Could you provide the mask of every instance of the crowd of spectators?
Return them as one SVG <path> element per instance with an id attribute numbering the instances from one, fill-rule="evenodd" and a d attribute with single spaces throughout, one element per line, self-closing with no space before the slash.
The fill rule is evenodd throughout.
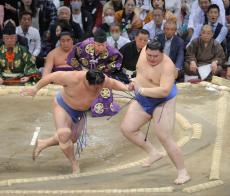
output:
<path id="1" fill-rule="evenodd" d="M 18 76 L 18 72 L 22 72 L 41 73 L 44 67 L 55 67 L 54 63 L 55 51 L 63 48 L 64 40 L 60 46 L 60 33 L 67 30 L 71 35 L 71 43 L 64 51 L 63 59 L 57 60 L 61 64 L 65 64 L 69 51 L 77 44 L 91 38 L 98 29 L 103 30 L 107 36 L 107 44 L 120 52 L 123 57 L 120 69 L 121 72 L 130 78 L 135 77 L 136 64 L 141 51 L 149 40 L 158 39 L 162 44 L 164 48 L 164 53 L 168 55 L 175 64 L 178 76 L 177 81 L 181 82 L 194 79 L 203 80 L 210 80 L 212 75 L 216 75 L 230 80 L 230 4 L 229 0 L 118 0 L 62 0 L 1 0 L 0 7 L 0 82 L 3 83 L 5 77 L 11 77 Z M 202 79 L 200 66 L 210 67 L 206 71 L 209 75 Z M 20 73 L 24 77 L 29 77 L 28 73 Z"/>

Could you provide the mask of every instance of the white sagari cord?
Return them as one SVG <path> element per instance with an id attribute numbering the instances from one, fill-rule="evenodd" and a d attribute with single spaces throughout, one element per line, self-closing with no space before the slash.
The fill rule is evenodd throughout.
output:
<path id="1" fill-rule="evenodd" d="M 36 127 L 35 131 L 34 131 L 32 139 L 30 145 L 33 146 L 36 144 L 36 141 L 38 137 L 40 131 L 40 127 Z"/>

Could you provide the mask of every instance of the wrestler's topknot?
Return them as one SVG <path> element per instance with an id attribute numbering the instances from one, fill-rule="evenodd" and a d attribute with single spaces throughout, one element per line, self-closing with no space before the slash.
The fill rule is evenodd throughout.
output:
<path id="1" fill-rule="evenodd" d="M 147 43 L 146 50 L 148 49 L 153 50 L 160 50 L 158 51 L 163 52 L 163 46 L 161 42 L 157 39 L 155 39 Z"/>
<path id="2" fill-rule="evenodd" d="M 86 79 L 87 79 L 90 85 L 96 85 L 101 84 L 103 83 L 105 79 L 105 75 L 100 71 L 96 70 L 90 70 L 88 71 L 87 71 L 86 75 Z"/>

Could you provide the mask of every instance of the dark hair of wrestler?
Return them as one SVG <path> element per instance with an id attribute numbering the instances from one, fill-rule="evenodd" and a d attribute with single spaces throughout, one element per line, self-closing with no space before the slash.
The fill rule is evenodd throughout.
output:
<path id="1" fill-rule="evenodd" d="M 105 76 L 101 71 L 95 70 L 89 70 L 88 72 L 87 70 L 86 77 L 86 78 L 90 85 L 97 85 L 102 84 L 105 80 Z"/>
<path id="2" fill-rule="evenodd" d="M 155 39 L 147 43 L 146 50 L 148 49 L 153 50 L 160 50 L 158 51 L 163 52 L 163 46 L 159 40 Z"/>

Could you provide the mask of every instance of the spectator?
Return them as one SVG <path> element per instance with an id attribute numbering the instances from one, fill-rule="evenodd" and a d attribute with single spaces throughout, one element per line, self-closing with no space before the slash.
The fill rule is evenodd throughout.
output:
<path id="1" fill-rule="evenodd" d="M 17 25 L 19 24 L 18 17 L 18 6 L 20 2 L 20 0 L 1 0 L 0 5 L 0 25 L 5 21 L 9 19 L 12 19 L 16 24 Z"/>
<path id="2" fill-rule="evenodd" d="M 151 0 L 136 0 L 136 7 L 135 11 L 139 16 L 142 22 L 143 21 L 144 21 L 145 18 L 150 10 L 152 10 L 151 4 Z"/>
<path id="3" fill-rule="evenodd" d="M 84 0 L 83 3 L 82 8 L 86 10 L 90 13 L 91 13 L 91 15 L 93 19 L 93 26 L 96 27 L 100 27 L 102 24 L 102 20 L 103 6 L 99 0 Z"/>
<path id="4" fill-rule="evenodd" d="M 8 84 L 14 82 L 21 83 L 25 83 L 31 80 L 32 79 L 34 74 L 38 74 L 38 70 L 36 68 L 35 62 L 31 55 L 26 48 L 23 47 L 16 43 L 17 39 L 16 34 L 16 29 L 14 25 L 11 21 L 9 21 L 4 25 L 3 34 L 3 40 L 4 44 L 0 47 L 0 84 Z"/>
<path id="5" fill-rule="evenodd" d="M 39 9 L 39 28 L 40 36 L 43 37 L 44 37 L 46 32 L 48 31 L 49 33 L 51 25 L 55 24 L 56 19 L 57 15 L 57 10 L 55 6 L 52 1 L 48 0 L 38 0 L 37 2 L 37 6 Z"/>
<path id="6" fill-rule="evenodd" d="M 142 29 L 137 32 L 137 33 L 134 40 L 129 43 L 125 44 L 120 50 L 121 54 L 123 55 L 122 68 L 123 73 L 124 73 L 130 77 L 128 78 L 132 78 L 136 76 L 136 66 L 140 53 L 142 49 L 147 43 L 149 39 L 149 33 L 147 30 L 143 29 Z"/>
<path id="7" fill-rule="evenodd" d="M 225 11 L 224 7 L 223 2 L 222 0 L 195 0 L 192 6 L 189 18 L 188 26 L 189 34 L 190 39 L 195 29 L 195 28 L 200 25 L 207 23 L 207 15 L 208 7 L 212 4 L 216 4 L 219 6 L 220 10 L 220 16 L 218 20 L 221 24 L 225 25 L 226 21 L 225 16 Z"/>
<path id="8" fill-rule="evenodd" d="M 114 12 L 113 8 L 109 7 L 104 10 L 103 18 L 103 22 L 100 28 L 104 30 L 107 34 L 108 35 L 109 35 L 110 29 L 110 25 L 114 23 L 115 21 L 115 10 Z M 95 30 L 96 32 L 96 29 Z"/>
<path id="9" fill-rule="evenodd" d="M 90 13 L 86 10 L 82 8 L 82 1 L 80 0 L 71 0 L 70 2 L 72 13 L 72 19 L 74 22 L 79 24 L 83 33 L 83 38 L 81 39 L 85 39 L 92 36 L 93 24 L 93 19 Z"/>
<path id="10" fill-rule="evenodd" d="M 118 24 L 115 23 L 110 26 L 110 35 L 112 36 L 107 37 L 107 42 L 109 46 L 110 44 L 110 46 L 115 48 L 119 50 L 119 49 L 127 43 L 128 43 L 131 41 L 127 38 L 122 36 L 121 33 L 121 29 L 119 24 Z"/>
<path id="11" fill-rule="evenodd" d="M 176 25 L 177 23 L 177 27 L 178 29 L 181 25 L 181 0 L 169 0 L 171 1 L 167 1 L 166 0 L 165 5 L 166 10 L 168 10 L 175 15 L 177 21 Z"/>
<path id="12" fill-rule="evenodd" d="M 188 75 L 199 75 L 198 72 L 198 67 L 199 67 L 206 64 L 211 64 L 211 71 L 212 71 L 207 79 L 209 80 L 213 74 L 216 75 L 220 75 L 221 71 L 222 71 L 222 67 L 225 61 L 225 55 L 222 46 L 216 41 L 212 38 L 213 34 L 211 26 L 205 24 L 202 28 L 200 37 L 193 40 L 186 50 L 185 63 L 185 73 Z"/>
<path id="13" fill-rule="evenodd" d="M 107 8 L 113 8 L 111 9 L 115 10 L 115 12 L 119 11 L 123 9 L 122 0 L 109 0 L 103 7 L 103 14 Z"/>
<path id="14" fill-rule="evenodd" d="M 184 69 L 184 51 L 185 45 L 184 47 L 184 42 L 181 38 L 176 35 L 176 31 L 177 27 L 175 23 L 171 21 L 166 21 L 164 25 L 164 33 L 162 34 L 157 35 L 156 38 L 157 39 L 159 40 L 164 48 L 163 50 L 166 55 L 168 55 L 176 66 L 177 74 L 178 75 L 177 80 L 180 81 L 183 79 L 184 73 L 183 75 Z"/>
<path id="15" fill-rule="evenodd" d="M 164 11 L 160 8 L 155 8 L 153 12 L 154 19 L 153 19 L 148 23 L 144 25 L 143 29 L 146 29 L 150 34 L 150 38 L 151 40 L 154 39 L 155 36 L 160 34 L 163 33 L 164 21 L 165 23 L 164 18 Z"/>
<path id="16" fill-rule="evenodd" d="M 162 9 L 165 14 L 164 17 L 165 20 L 171 20 L 175 22 L 177 21 L 175 14 L 174 16 L 173 13 L 170 11 L 165 9 L 165 0 L 151 0 L 151 3 L 153 10 L 157 8 L 158 8 Z M 154 19 L 153 12 L 154 11 L 150 11 L 145 18 L 144 21 L 145 24 L 150 22 L 150 21 Z"/>
<path id="17" fill-rule="evenodd" d="M 58 25 L 66 23 L 65 26 L 69 26 L 70 30 L 72 33 L 75 44 L 76 43 L 81 40 L 83 39 L 83 33 L 79 24 L 71 20 L 71 12 L 70 8 L 65 6 L 61 6 L 58 10 L 57 15 L 57 19 L 54 25 L 51 25 L 50 30 L 50 39 L 51 37 L 52 48 L 55 48 L 57 42 L 59 38 L 56 35 L 56 30 Z"/>
<path id="18" fill-rule="evenodd" d="M 186 1 L 188 0 L 182 0 L 181 5 L 181 25 L 176 25 L 179 26 L 178 31 L 178 35 L 186 42 L 186 46 L 188 41 L 189 43 L 189 40 L 187 40 L 188 36 L 188 23 L 190 12 L 190 4 Z"/>
<path id="19" fill-rule="evenodd" d="M 139 17 L 134 11 L 134 10 L 136 6 L 136 1 L 134 0 L 125 0 L 124 5 L 124 9 L 115 13 L 115 18 L 117 23 L 121 25 L 122 31 L 124 31 L 128 33 L 128 36 L 130 40 L 134 40 L 133 39 L 135 35 L 138 30 L 138 29 L 142 28 L 142 22 Z"/>
<path id="20" fill-rule="evenodd" d="M 17 34 L 26 38 L 27 38 L 28 41 L 29 51 L 32 55 L 32 56 L 36 58 L 39 54 L 41 49 L 41 40 L 40 35 L 38 29 L 35 28 L 31 26 L 32 24 L 32 16 L 30 12 L 25 12 L 20 14 L 20 27 L 19 25 L 16 29 L 16 32 Z"/>
<path id="21" fill-rule="evenodd" d="M 208 9 L 207 13 L 207 17 L 208 19 L 207 24 L 209 24 L 212 28 L 213 33 L 214 33 L 213 37 L 217 42 L 221 44 L 226 38 L 226 34 L 227 36 L 228 31 L 227 27 L 219 22 L 218 23 L 218 19 L 220 15 L 220 10 L 217 4 L 211 4 Z M 194 31 L 192 39 L 199 37 L 201 29 L 203 25 L 196 25 L 198 26 L 194 28 Z"/>
<path id="22" fill-rule="evenodd" d="M 21 5 L 19 9 L 19 14 L 25 12 L 30 12 L 32 15 L 32 26 L 37 29 L 39 29 L 39 10 L 36 6 L 36 0 L 21 0 Z"/>

